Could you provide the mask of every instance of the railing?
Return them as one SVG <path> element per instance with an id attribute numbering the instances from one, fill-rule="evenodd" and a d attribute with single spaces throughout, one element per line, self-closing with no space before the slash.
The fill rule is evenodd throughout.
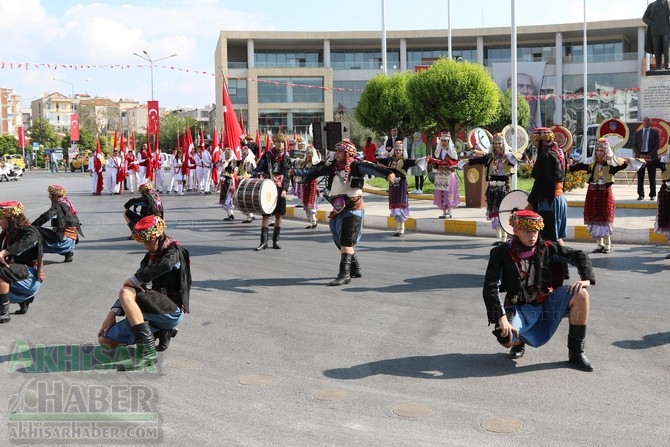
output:
<path id="1" fill-rule="evenodd" d="M 637 52 L 633 53 L 627 53 L 605 54 L 598 55 L 588 54 L 587 63 L 610 62 L 626 61 L 637 60 L 638 56 Z M 549 64 L 555 64 L 556 60 L 555 56 L 549 57 L 541 57 L 519 58 L 516 62 L 541 62 L 545 61 Z M 583 63 L 583 55 L 571 55 L 569 56 L 563 56 L 563 64 Z M 510 63 L 512 58 L 490 58 L 484 60 L 484 65 L 489 66 L 494 63 Z"/>

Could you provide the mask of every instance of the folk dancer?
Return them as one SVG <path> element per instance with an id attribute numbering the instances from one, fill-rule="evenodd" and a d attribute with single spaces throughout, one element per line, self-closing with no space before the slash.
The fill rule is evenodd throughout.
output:
<path id="1" fill-rule="evenodd" d="M 410 153 L 409 158 L 413 160 L 418 160 L 427 156 L 426 149 L 426 144 L 423 142 L 421 132 L 415 132 L 413 135 L 413 140 Z M 410 174 L 414 176 L 415 180 L 415 189 L 412 194 L 423 194 L 424 181 L 426 173 L 425 169 L 418 165 L 415 165 L 410 168 Z"/>
<path id="2" fill-rule="evenodd" d="M 164 182 L 164 171 L 162 163 L 162 154 L 159 150 L 155 150 L 157 151 L 153 154 L 153 165 L 154 179 L 158 193 L 162 193 L 162 190 Z"/>
<path id="3" fill-rule="evenodd" d="M 114 149 L 111 157 L 106 160 L 105 169 L 106 167 L 106 176 L 107 192 L 111 195 L 119 194 L 120 192 L 118 180 L 118 175 L 121 168 L 122 159 L 119 155 L 119 151 L 116 149 Z"/>
<path id="4" fill-rule="evenodd" d="M 493 136 L 492 143 L 492 149 L 490 153 L 472 158 L 466 161 L 468 165 L 486 165 L 486 171 L 485 178 L 487 182 L 487 188 L 485 193 L 487 204 L 487 220 L 490 220 L 492 227 L 496 233 L 497 239 L 494 245 L 498 245 L 507 241 L 507 234 L 501 226 L 498 214 L 501 201 L 510 192 L 510 176 L 514 174 L 516 164 L 517 160 L 506 143 L 502 134 L 498 133 Z"/>
<path id="5" fill-rule="evenodd" d="M 434 188 L 434 195 L 433 204 L 437 206 L 444 213 L 438 218 L 443 219 L 451 218 L 453 208 L 458 207 L 460 201 L 458 185 L 458 180 L 456 176 L 455 171 L 458 161 L 458 156 L 451 138 L 450 132 L 444 131 L 440 133 L 440 140 L 434 151 L 434 156 L 428 160 L 428 165 L 435 167 Z"/>
<path id="6" fill-rule="evenodd" d="M 183 153 L 181 149 L 177 149 L 171 161 L 171 169 L 174 173 L 171 183 L 174 182 L 175 186 L 176 185 L 176 193 L 181 196 L 185 195 L 184 194 L 185 182 L 186 176 L 184 172 L 185 165 Z M 170 189 L 174 188 L 174 185 L 171 185 Z"/>
<path id="7" fill-rule="evenodd" d="M 188 185 L 187 192 L 190 192 L 194 190 L 198 190 L 197 166 L 195 157 L 197 156 L 196 148 L 192 148 L 186 154 L 186 158 L 188 174 Z"/>
<path id="8" fill-rule="evenodd" d="M 134 193 L 140 183 L 139 178 L 139 163 L 137 158 L 133 149 L 129 149 L 126 154 L 127 173 L 128 183 L 127 181 L 129 192 Z"/>
<path id="9" fill-rule="evenodd" d="M 252 171 L 257 167 L 256 161 L 256 157 L 252 151 L 248 146 L 243 146 L 241 150 L 241 160 L 238 165 L 238 178 L 241 179 L 246 178 L 250 178 Z M 251 223 L 255 218 L 251 212 L 246 214 L 246 219 L 241 223 Z"/>
<path id="10" fill-rule="evenodd" d="M 147 176 L 147 171 L 148 165 L 151 161 L 151 152 L 148 147 L 147 143 L 144 143 L 141 150 L 137 156 L 138 163 L 139 167 L 139 184 L 145 183 Z"/>
<path id="11" fill-rule="evenodd" d="M 589 295 L 587 287 L 595 283 L 595 277 L 589 257 L 582 251 L 572 249 L 557 243 L 542 240 L 539 234 L 544 224 L 542 217 L 534 211 L 524 209 L 511 214 L 509 222 L 513 229 L 514 235 L 509 243 L 492 248 L 485 276 L 483 295 L 489 324 L 495 324 L 494 334 L 502 347 L 511 348 L 510 357 L 516 360 L 524 356 L 526 344 L 536 348 L 546 344 L 554 334 L 563 318 L 568 315 L 569 322 L 568 343 L 568 361 L 571 366 L 582 371 L 593 371 L 593 366 L 584 354 L 584 342 L 589 314 Z M 581 279 L 555 289 L 549 258 L 558 258 L 577 267 Z"/>
<path id="12" fill-rule="evenodd" d="M 67 190 L 62 186 L 53 184 L 48 186 L 48 193 L 51 204 L 50 208 L 33 221 L 31 224 L 39 229 L 43 240 L 43 252 L 59 254 L 64 256 L 64 262 L 72 262 L 75 247 L 79 242 L 79 236 L 83 234 L 77 211 L 67 196 Z M 41 228 L 46 222 L 50 222 L 51 229 Z"/>
<path id="13" fill-rule="evenodd" d="M 164 211 L 162 201 L 158 193 L 154 190 L 151 181 L 147 180 L 137 188 L 141 195 L 138 197 L 132 198 L 124 204 L 125 211 L 124 218 L 132 233 L 132 231 L 136 223 L 142 218 L 146 216 L 153 215 L 163 218 Z"/>
<path id="14" fill-rule="evenodd" d="M 257 177 L 262 176 L 267 179 L 271 179 L 276 184 L 278 195 L 277 204 L 272 214 L 274 216 L 273 243 L 272 248 L 277 249 L 281 248 L 278 243 L 281 230 L 282 217 L 286 212 L 286 195 L 290 185 L 290 158 L 285 149 L 286 137 L 282 134 L 277 134 L 272 137 L 273 145 L 272 149 L 263 153 L 256 168 L 252 172 L 252 176 Z M 254 250 L 259 251 L 268 248 L 269 224 L 270 214 L 262 214 L 260 245 Z"/>
<path id="15" fill-rule="evenodd" d="M 219 184 L 220 192 L 219 202 L 228 216 L 222 220 L 230 221 L 234 220 L 234 202 L 236 187 L 238 170 L 236 166 L 237 162 L 236 158 L 232 149 L 226 147 L 221 162 L 222 168 L 221 179 Z"/>
<path id="16" fill-rule="evenodd" d="M 316 178 L 306 183 L 302 183 L 299 177 L 295 179 L 294 191 L 296 196 L 300 199 L 307 218 L 310 224 L 304 228 L 309 229 L 315 229 L 317 226 L 316 212 L 318 207 L 319 191 Z M 311 144 L 305 151 L 304 158 L 298 161 L 297 166 L 298 169 L 310 169 L 320 163 L 320 156 L 318 152 Z"/>
<path id="17" fill-rule="evenodd" d="M 670 241 L 670 151 L 666 151 L 658 158 L 653 160 L 649 160 L 645 163 L 652 164 L 653 169 L 661 169 L 661 185 L 658 191 L 658 200 L 657 209 L 654 227 L 654 232 L 660 234 Z M 665 258 L 670 260 L 670 253 Z"/>
<path id="18" fill-rule="evenodd" d="M 416 165 L 418 160 L 407 159 L 404 145 L 402 140 L 397 140 L 394 144 L 393 151 L 390 158 L 379 162 L 384 164 L 398 176 L 398 180 L 393 183 L 389 183 L 389 202 L 390 216 L 394 218 L 396 225 L 396 231 L 392 236 L 399 237 L 404 236 L 405 228 L 405 221 L 409 218 L 410 214 L 408 195 L 408 186 L 406 178 L 408 169 Z"/>
<path id="19" fill-rule="evenodd" d="M 380 165 L 357 160 L 357 148 L 351 141 L 344 139 L 336 145 L 335 161 L 330 164 L 321 164 L 310 169 L 296 170 L 293 175 L 301 177 L 303 182 L 308 182 L 322 176 L 328 176 L 330 193 L 329 200 L 333 207 L 329 217 L 329 226 L 334 241 L 340 252 L 339 272 L 337 278 L 330 282 L 329 286 L 338 286 L 350 283 L 351 279 L 363 277 L 360 264 L 355 252 L 355 247 L 362 235 L 362 228 L 364 215 L 363 188 L 365 176 L 385 177 L 391 185 L 397 177 L 392 170 Z"/>
<path id="20" fill-rule="evenodd" d="M 615 213 L 615 202 L 611 186 L 614 182 L 614 174 L 628 167 L 628 161 L 622 158 L 615 157 L 608 141 L 604 138 L 599 138 L 594 148 L 594 160 L 590 163 L 579 163 L 568 166 L 569 172 L 584 171 L 589 174 L 587 191 L 584 206 L 584 222 L 590 234 L 597 242 L 597 246 L 592 253 L 610 253 L 612 248 L 611 238 Z"/>
<path id="21" fill-rule="evenodd" d="M 138 370 L 152 365 L 157 359 L 157 351 L 165 351 L 178 331 L 177 327 L 183 319 L 185 313 L 189 313 L 189 295 L 191 286 L 190 257 L 188 252 L 179 242 L 166 234 L 164 221 L 159 216 L 145 216 L 133 227 L 133 238 L 144 245 L 147 252 L 141 262 L 138 270 L 124 281 L 116 300 L 103 322 L 98 334 L 99 345 L 112 349 L 122 345 L 136 345 L 135 361 L 130 364 L 122 365 L 121 370 Z M 116 318 L 126 316 L 117 323 Z"/>
<path id="22" fill-rule="evenodd" d="M 40 234 L 37 228 L 33 226 L 23 213 L 23 204 L 13 201 L 0 203 L 0 265 L 0 323 L 6 323 L 10 321 L 9 307 L 10 303 L 18 303 L 20 308 L 14 313 L 19 314 L 25 314 L 36 296 L 45 278 L 42 266 L 43 247 Z"/>

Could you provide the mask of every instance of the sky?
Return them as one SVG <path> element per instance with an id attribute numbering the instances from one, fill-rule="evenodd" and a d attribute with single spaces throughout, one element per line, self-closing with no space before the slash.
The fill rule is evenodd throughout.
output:
<path id="1" fill-rule="evenodd" d="M 147 53 L 154 61 L 173 54 L 178 56 L 155 62 L 153 92 L 161 108 L 201 107 L 215 102 L 214 52 L 220 30 L 309 31 L 378 31 L 382 30 L 382 0 L 340 0 L 333 2 L 306 0 L 124 0 L 77 1 L 73 0 L 1 0 L 0 9 L 0 87 L 15 89 L 26 108 L 33 99 L 46 93 L 59 92 L 66 96 L 82 93 L 114 100 L 133 99 L 142 102 L 151 99 L 151 71 L 148 62 L 134 55 Z M 385 0 L 386 30 L 448 29 L 449 4 L 452 29 L 511 26 L 511 2 L 515 1 L 517 26 L 583 22 L 585 1 L 587 21 L 624 19 L 643 16 L 648 0 L 412 0 Z M 66 68 L 61 65 L 88 66 L 84 68 Z"/>

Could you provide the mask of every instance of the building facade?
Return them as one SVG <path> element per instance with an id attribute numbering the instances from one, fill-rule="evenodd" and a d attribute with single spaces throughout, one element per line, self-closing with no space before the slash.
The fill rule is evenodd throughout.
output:
<path id="1" fill-rule="evenodd" d="M 76 96 L 69 97 L 57 92 L 52 93 L 46 93 L 41 97 L 36 99 L 31 102 L 31 108 L 32 120 L 40 118 L 47 119 L 51 125 L 53 125 L 56 132 L 62 134 L 69 132 L 70 126 L 70 115 L 76 113 L 77 108 L 77 104 L 79 100 Z"/>
<path id="2" fill-rule="evenodd" d="M 23 125 L 23 119 L 21 107 L 21 98 L 17 95 L 13 89 L 0 88 L 0 135 L 10 135 L 18 138 L 18 128 Z"/>
<path id="3" fill-rule="evenodd" d="M 310 124 L 317 121 L 333 121 L 338 114 L 352 115 L 368 80 L 383 71 L 380 33 L 376 32 L 257 32 L 221 31 L 215 52 L 215 67 L 221 67 L 227 82 L 228 91 L 237 113 L 241 112 L 250 132 L 266 130 L 304 133 Z M 644 38 L 645 26 L 641 19 L 587 22 L 587 49 L 583 49 L 583 23 L 517 27 L 517 58 L 520 74 L 529 74 L 530 81 L 519 75 L 517 81 L 519 93 L 525 96 L 537 114 L 535 125 L 563 124 L 578 134 L 583 127 L 584 56 L 587 62 L 588 124 L 614 117 L 627 121 L 638 121 L 637 93 L 645 68 Z M 507 27 L 452 30 L 451 57 L 484 65 L 503 89 L 510 83 L 511 49 L 511 29 Z M 402 71 L 415 71 L 430 65 L 436 58 L 449 56 L 448 30 L 387 31 L 387 75 Z M 222 110 L 222 83 L 220 78 L 216 87 L 216 110 Z M 217 128 L 222 126 L 222 114 L 216 114 Z"/>

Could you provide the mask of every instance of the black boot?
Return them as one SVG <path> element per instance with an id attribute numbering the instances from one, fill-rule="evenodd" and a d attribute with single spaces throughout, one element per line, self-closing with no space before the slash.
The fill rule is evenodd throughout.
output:
<path id="1" fill-rule="evenodd" d="M 352 254 L 350 274 L 351 278 L 361 278 L 362 276 L 362 272 L 356 254 Z"/>
<path id="2" fill-rule="evenodd" d="M 64 263 L 72 262 L 73 258 L 73 252 L 69 252 L 64 255 Z"/>
<path id="3" fill-rule="evenodd" d="M 10 306 L 8 294 L 0 294 L 0 323 L 5 323 L 10 322 L 11 318 L 9 314 L 9 306 Z"/>
<path id="4" fill-rule="evenodd" d="M 20 309 L 16 311 L 15 310 L 15 314 L 25 314 L 28 312 L 30 304 L 33 302 L 34 298 L 29 298 L 29 299 L 19 303 Z"/>
<path id="5" fill-rule="evenodd" d="M 269 231 L 267 227 L 262 227 L 261 229 L 261 233 L 260 244 L 256 249 L 255 247 L 255 251 L 265 250 L 268 246 L 267 241 L 268 243 L 268 235 Z"/>
<path id="6" fill-rule="evenodd" d="M 281 227 L 275 226 L 273 230 L 273 234 L 272 241 L 273 239 L 273 244 L 272 248 L 275 249 L 281 249 L 280 245 L 279 247 L 277 240 L 278 241 L 281 229 Z"/>
<path id="7" fill-rule="evenodd" d="M 569 264 L 567 263 L 563 263 L 564 275 L 564 279 L 566 280 L 570 279 Z"/>
<path id="8" fill-rule="evenodd" d="M 584 371 L 590 372 L 594 370 L 593 366 L 584 354 L 584 342 L 586 329 L 586 325 L 571 325 L 569 327 L 568 341 L 569 355 L 569 363 L 575 368 Z"/>
<path id="9" fill-rule="evenodd" d="M 174 328 L 170 329 L 164 329 L 157 331 L 153 336 L 158 339 L 159 343 L 156 347 L 156 350 L 161 352 L 167 350 L 172 337 L 173 339 L 178 333 L 178 328 Z"/>
<path id="10" fill-rule="evenodd" d="M 525 353 L 525 343 L 522 342 L 522 343 L 512 346 L 509 354 L 511 359 L 519 359 L 523 357 Z"/>
<path id="11" fill-rule="evenodd" d="M 148 322 L 144 322 L 131 328 L 135 338 L 136 351 L 135 354 L 135 360 L 128 365 L 122 365 L 119 367 L 119 371 L 129 371 L 142 369 L 152 365 L 157 358 L 155 343 L 155 340 Z"/>
<path id="12" fill-rule="evenodd" d="M 351 269 L 352 261 L 352 255 L 347 253 L 342 253 L 341 256 L 340 266 L 340 270 L 337 278 L 329 283 L 330 286 L 337 286 L 350 283 L 351 279 L 350 273 Z"/>

